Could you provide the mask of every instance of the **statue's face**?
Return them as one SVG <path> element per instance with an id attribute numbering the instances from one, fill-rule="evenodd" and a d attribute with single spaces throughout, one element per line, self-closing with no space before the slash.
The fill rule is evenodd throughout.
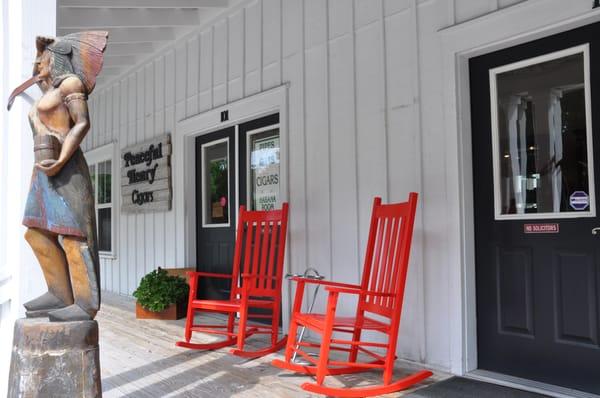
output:
<path id="1" fill-rule="evenodd" d="M 50 51 L 46 50 L 35 60 L 34 65 L 33 74 L 38 76 L 42 78 L 46 78 L 50 76 L 51 72 L 52 62 L 52 57 Z"/>

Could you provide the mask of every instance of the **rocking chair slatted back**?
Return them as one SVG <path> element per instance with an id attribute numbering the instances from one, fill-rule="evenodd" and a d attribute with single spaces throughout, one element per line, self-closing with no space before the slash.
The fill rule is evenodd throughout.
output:
<path id="1" fill-rule="evenodd" d="M 248 289 L 247 293 L 251 296 L 276 298 L 280 295 L 282 278 L 287 225 L 288 204 L 284 203 L 281 210 L 267 211 L 247 211 L 244 206 L 240 207 L 236 244 L 234 254 L 233 273 L 235 281 L 242 279 L 240 285 L 234 283 L 231 292 L 231 298 L 233 299 L 239 296 L 244 288 Z"/>
<path id="2" fill-rule="evenodd" d="M 375 198 L 373 208 L 364 266 L 361 286 L 362 290 L 372 292 L 361 295 L 358 308 L 358 317 L 366 311 L 390 318 L 400 315 L 406 278 L 417 199 L 417 193 L 411 193 L 408 202 L 386 205 L 381 205 L 381 198 Z"/>

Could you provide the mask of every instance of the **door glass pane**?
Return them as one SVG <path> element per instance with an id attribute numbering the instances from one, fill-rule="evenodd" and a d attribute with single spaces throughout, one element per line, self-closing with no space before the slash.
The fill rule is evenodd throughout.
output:
<path id="1" fill-rule="evenodd" d="M 107 160 L 98 164 L 98 172 L 99 190 L 98 203 L 101 204 L 111 203 L 111 161 Z"/>
<path id="2" fill-rule="evenodd" d="M 225 140 L 215 143 L 204 144 L 202 148 L 203 156 L 203 217 L 204 225 L 217 224 L 229 224 L 229 141 Z"/>
<path id="3" fill-rule="evenodd" d="M 573 53 L 552 58 L 551 56 L 531 62 L 524 62 L 491 70 L 492 93 L 495 97 L 496 112 L 492 114 L 496 129 L 495 152 L 496 215 L 522 215 L 525 219 L 533 214 L 551 217 L 565 212 L 576 216 L 589 212 L 593 197 L 590 177 L 592 168 L 588 157 L 591 152 L 587 122 L 586 91 L 590 89 L 586 84 L 584 51 Z"/>
<path id="4" fill-rule="evenodd" d="M 89 167 L 90 177 L 92 185 L 92 195 L 95 196 L 95 192 L 97 191 L 96 184 L 96 165 L 90 165 Z"/>
<path id="5" fill-rule="evenodd" d="M 111 230 L 111 216 L 112 208 L 103 208 L 98 210 L 98 233 L 99 251 L 111 252 Z"/>
<path id="6" fill-rule="evenodd" d="M 249 190 L 249 204 L 251 210 L 272 210 L 280 207 L 280 149 L 279 130 L 278 128 L 254 134 L 250 133 L 249 138 L 249 157 L 250 165 L 249 170 L 250 184 L 248 184 Z"/>

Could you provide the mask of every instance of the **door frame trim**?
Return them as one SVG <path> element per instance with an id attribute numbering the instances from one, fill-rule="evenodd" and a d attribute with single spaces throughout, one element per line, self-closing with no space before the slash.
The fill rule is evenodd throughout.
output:
<path id="1" fill-rule="evenodd" d="M 177 122 L 173 133 L 174 157 L 173 183 L 176 235 L 176 241 L 182 243 L 177 248 L 177 265 L 188 266 L 196 263 L 196 208 L 195 204 L 196 184 L 195 179 L 196 171 L 195 167 L 184 167 L 188 165 L 195 165 L 195 146 L 194 141 L 196 137 L 233 126 L 235 127 L 235 153 L 238 158 L 239 130 L 237 126 L 242 123 L 272 114 L 279 113 L 280 144 L 280 175 L 283 176 L 280 187 L 281 201 L 289 201 L 288 144 L 288 83 L 241 99 L 184 119 Z M 283 332 L 287 331 L 291 307 L 291 301 L 289 284 L 283 283 L 282 288 L 282 318 Z M 291 242 L 288 235 L 288 250 L 286 250 L 284 262 L 286 271 L 290 269 L 289 259 L 290 247 Z M 221 123 L 221 115 L 222 111 L 228 111 L 229 120 Z M 236 184 L 239 189 L 239 167 L 236 163 Z M 239 208 L 239 191 L 236 197 L 236 216 Z"/>
<path id="2" fill-rule="evenodd" d="M 446 232 L 449 273 L 449 298 L 448 303 L 449 323 L 450 372 L 462 375 L 477 368 L 477 332 L 476 315 L 473 192 L 469 72 L 468 63 L 470 58 L 513 46 L 600 21 L 600 9 L 592 9 L 592 1 L 577 1 L 565 8 L 563 0 L 528 0 L 472 20 L 445 28 L 440 30 L 444 113 L 446 145 L 448 155 L 445 162 L 447 195 L 446 208 L 448 216 Z M 510 31 L 505 28 L 511 26 Z"/>

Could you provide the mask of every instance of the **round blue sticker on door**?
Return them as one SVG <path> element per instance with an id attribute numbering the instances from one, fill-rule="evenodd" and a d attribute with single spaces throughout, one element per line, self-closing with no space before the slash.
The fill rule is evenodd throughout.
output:
<path id="1" fill-rule="evenodd" d="M 585 210 L 589 205 L 589 197 L 587 193 L 583 191 L 574 191 L 570 196 L 570 205 L 573 209 L 578 211 Z"/>

